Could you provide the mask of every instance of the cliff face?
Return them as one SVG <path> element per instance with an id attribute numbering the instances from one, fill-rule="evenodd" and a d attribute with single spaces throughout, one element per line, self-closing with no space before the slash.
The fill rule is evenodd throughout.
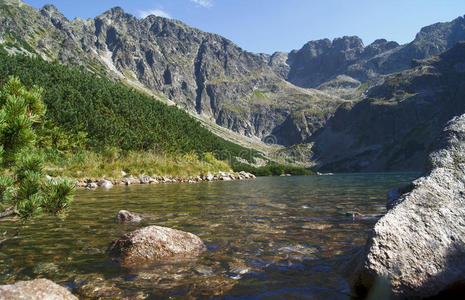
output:
<path id="1" fill-rule="evenodd" d="M 450 22 L 438 23 L 422 28 L 411 43 L 404 45 L 400 45 L 396 42 L 379 39 L 365 47 L 361 39 L 356 36 L 337 38 L 332 41 L 326 39 L 308 42 L 300 50 L 294 50 L 289 53 L 276 53 L 269 57 L 269 65 L 281 76 L 290 82 L 298 86 L 308 88 L 316 88 L 340 75 L 346 75 L 360 81 L 374 80 L 381 75 L 405 70 L 411 67 L 413 59 L 423 59 L 438 55 L 454 46 L 457 42 L 465 40 L 465 20 L 462 16 Z"/>
<path id="2" fill-rule="evenodd" d="M 11 39 L 24 44 L 46 59 L 56 59 L 63 63 L 81 65 L 87 69 L 157 95 L 174 102 L 180 107 L 197 114 L 201 117 L 246 136 L 263 139 L 272 133 L 276 134 L 275 140 L 279 143 L 299 142 L 324 124 L 319 120 L 315 123 L 308 117 L 308 127 L 302 128 L 305 134 L 295 133 L 298 138 L 287 138 L 287 132 L 279 130 L 294 111 L 323 114 L 327 120 L 342 101 L 336 97 L 332 97 L 316 90 L 298 88 L 282 79 L 269 67 L 265 56 L 244 51 L 227 39 L 189 27 L 178 21 L 152 16 L 140 20 L 116 7 L 93 19 L 68 21 L 54 6 L 48 5 L 38 11 L 24 5 L 13 5 L 9 0 L 9 5 L 3 4 L 0 17 L 2 36 L 12 35 Z"/>
<path id="3" fill-rule="evenodd" d="M 334 116 L 316 138 L 313 148 L 314 154 L 314 160 L 322 170 L 354 171 L 399 170 L 421 170 L 423 163 L 423 159 L 431 143 L 447 120 L 458 114 L 465 112 L 465 43 L 461 43 L 437 57 L 419 62 L 414 68 L 387 76 L 382 84 L 375 86 L 369 91 L 366 99 L 353 105 L 343 105 L 336 112 Z"/>
<path id="4" fill-rule="evenodd" d="M 465 266 L 462 262 L 465 258 L 465 198 L 463 192 L 465 188 L 465 114 L 452 119 L 441 132 L 426 160 L 426 167 L 424 176 L 414 181 L 407 187 L 390 193 L 397 194 L 388 204 L 392 209 L 377 222 L 366 245 L 348 266 L 353 292 L 362 297 L 385 298 L 388 296 L 376 294 L 386 285 L 396 297 L 409 298 L 421 298 L 435 296 L 441 292 L 441 296 L 454 296 L 463 294 L 464 288 Z"/>

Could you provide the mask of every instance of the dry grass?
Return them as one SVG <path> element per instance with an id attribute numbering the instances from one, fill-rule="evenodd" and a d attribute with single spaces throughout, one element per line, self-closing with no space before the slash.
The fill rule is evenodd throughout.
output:
<path id="1" fill-rule="evenodd" d="M 76 178 L 82 178 L 86 177 L 95 178 L 122 178 L 121 171 L 123 171 L 130 175 L 136 176 L 141 174 L 162 176 L 187 177 L 207 174 L 208 172 L 229 171 L 231 168 L 227 163 L 217 160 L 212 154 L 208 153 L 200 156 L 195 153 L 181 154 L 163 154 L 151 152 L 133 151 L 127 153 L 123 153 L 115 148 L 108 148 L 100 152 L 83 150 L 72 153 L 60 153 L 53 151 L 49 151 L 45 153 L 45 159 L 46 173 L 52 176 L 58 176 Z"/>

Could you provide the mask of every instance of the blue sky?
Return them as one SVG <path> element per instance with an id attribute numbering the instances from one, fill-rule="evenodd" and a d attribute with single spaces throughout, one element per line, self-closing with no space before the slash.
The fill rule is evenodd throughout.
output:
<path id="1" fill-rule="evenodd" d="M 120 6 L 127 12 L 140 17 L 151 13 L 180 20 L 189 25 L 205 31 L 219 34 L 233 41 L 245 50 L 256 52 L 271 53 L 275 51 L 288 51 L 301 48 L 307 41 L 325 38 L 333 38 L 348 35 L 359 35 L 366 45 L 378 38 L 384 38 L 402 43 L 411 42 L 421 27 L 435 23 L 449 21 L 465 14 L 465 0 L 148 0 L 82 0 L 78 1 L 60 0 L 22 0 L 35 8 L 39 8 L 48 3 L 55 5 L 68 19 L 94 17 L 115 6 Z"/>

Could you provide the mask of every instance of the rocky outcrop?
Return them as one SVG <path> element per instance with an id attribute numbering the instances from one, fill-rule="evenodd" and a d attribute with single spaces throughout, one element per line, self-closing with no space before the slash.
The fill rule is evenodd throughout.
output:
<path id="1" fill-rule="evenodd" d="M 438 55 L 451 48 L 458 42 L 465 40 L 465 17 L 460 17 L 450 22 L 438 23 L 422 28 L 411 43 L 400 45 L 396 42 L 383 39 L 376 40 L 368 46 L 364 46 L 362 40 L 356 36 L 347 36 L 333 40 L 325 39 L 309 42 L 300 49 L 285 53 L 278 52 L 269 57 L 269 64 L 276 73 L 297 86 L 308 88 L 315 88 L 341 75 L 345 75 L 360 81 L 374 80 L 385 74 L 403 71 L 410 68 L 414 60 L 423 59 Z"/>
<path id="2" fill-rule="evenodd" d="M 361 255 L 356 261 L 356 271 L 351 283 L 354 292 L 361 296 L 365 296 L 383 282 L 388 284 L 394 295 L 404 297 L 431 297 L 450 288 L 465 290 L 465 222 L 465 114 L 452 119 L 445 127 L 441 133 L 426 161 L 425 175 L 415 181 L 406 189 L 400 192 L 410 191 L 390 201 L 391 210 L 377 222 L 365 248 L 361 251 Z"/>
<path id="3" fill-rule="evenodd" d="M 126 266 L 149 263 L 152 261 L 157 261 L 175 259 L 192 258 L 197 256 L 205 249 L 205 245 L 200 238 L 193 234 L 165 227 L 155 226 L 148 226 L 124 235 L 120 238 L 113 240 L 108 249 L 109 255 L 121 264 Z"/>
<path id="4" fill-rule="evenodd" d="M 78 298 L 70 293 L 66 288 L 60 286 L 49 280 L 45 279 L 35 279 L 37 280 L 25 281 L 21 281 L 14 284 L 8 285 L 0 285 L 0 300 L 30 299 L 43 300 L 77 300 Z"/>
<path id="5" fill-rule="evenodd" d="M 415 67 L 405 71 L 387 76 L 382 83 L 371 88 L 366 99 L 357 103 L 346 103 L 338 108 L 334 115 L 312 140 L 313 159 L 317 168 L 323 171 L 359 171 L 422 170 L 427 151 L 444 124 L 454 116 L 465 112 L 465 62 L 465 43 L 460 43 L 437 57 L 417 62 Z"/>
<path id="6" fill-rule="evenodd" d="M 143 217 L 141 215 L 125 210 L 120 210 L 117 214 L 115 220 L 116 218 L 116 222 L 121 224 L 126 223 L 136 223 L 142 221 Z"/>

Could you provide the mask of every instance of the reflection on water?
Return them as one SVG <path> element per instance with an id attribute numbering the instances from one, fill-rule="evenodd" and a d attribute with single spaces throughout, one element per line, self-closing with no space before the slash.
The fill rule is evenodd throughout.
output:
<path id="1" fill-rule="evenodd" d="M 294 177 L 271 177 L 248 181 L 119 187 L 110 190 L 78 191 L 69 216 L 64 220 L 48 217 L 37 219 L 21 228 L 20 238 L 6 242 L 0 249 L 0 284 L 41 277 L 48 278 L 69 287 L 81 297 L 182 298 L 197 298 L 226 297 L 230 299 L 241 298 L 320 298 L 331 299 L 348 298 L 348 286 L 340 275 L 339 266 L 353 248 L 364 243 L 375 219 L 354 219 L 345 213 L 356 211 L 364 215 L 377 215 L 385 213 L 385 196 L 387 189 L 407 182 L 419 175 L 410 173 L 386 174 L 351 174 L 328 176 Z M 208 245 L 208 251 L 197 260 L 172 264 L 160 264 L 140 269 L 123 269 L 110 261 L 104 252 L 110 241 L 124 233 L 146 225 L 160 225 L 191 232 L 199 236 Z M 119 225 L 114 222 L 114 217 L 121 208 L 152 217 L 141 223 L 133 225 Z M 0 222 L 0 231 L 13 230 L 15 224 Z"/>

